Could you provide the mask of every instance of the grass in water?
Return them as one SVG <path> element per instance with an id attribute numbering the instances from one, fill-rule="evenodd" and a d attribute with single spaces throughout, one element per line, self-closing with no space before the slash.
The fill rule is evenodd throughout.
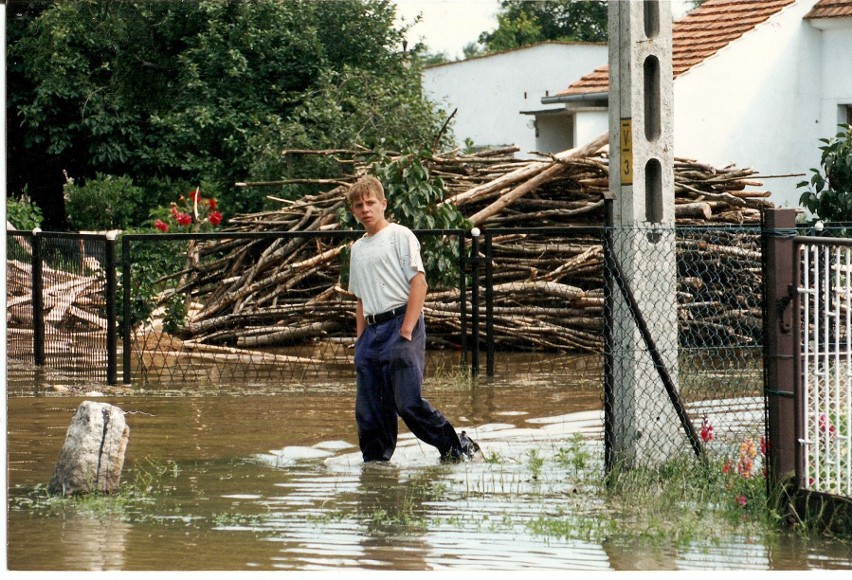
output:
<path id="1" fill-rule="evenodd" d="M 56 516 L 61 516 L 67 513 L 97 517 L 106 516 L 117 519 L 124 519 L 137 504 L 154 501 L 156 496 L 167 495 L 174 488 L 167 483 L 169 478 L 177 478 L 180 472 L 178 466 L 172 462 L 161 464 L 147 458 L 132 469 L 134 477 L 131 481 L 122 482 L 120 489 L 115 493 L 110 494 L 98 493 L 70 496 L 53 495 L 48 490 L 48 485 L 39 484 L 20 495 L 12 495 L 9 499 L 9 510 L 32 510 Z"/>
<path id="2" fill-rule="evenodd" d="M 592 458 L 579 436 L 571 440 L 569 447 L 560 449 L 554 459 L 569 477 L 569 483 L 583 490 L 583 501 L 573 509 L 551 510 L 530 522 L 528 528 L 531 533 L 550 538 L 573 539 L 589 541 L 641 541 L 653 545 L 683 546 L 695 543 L 716 544 L 733 536 L 771 538 L 781 529 L 781 518 L 768 497 L 766 482 L 753 460 L 756 454 L 755 444 L 748 440 L 735 452 L 729 455 L 718 455 L 703 461 L 691 455 L 674 459 L 654 468 L 615 469 L 607 476 L 594 474 L 601 466 L 592 464 Z"/>

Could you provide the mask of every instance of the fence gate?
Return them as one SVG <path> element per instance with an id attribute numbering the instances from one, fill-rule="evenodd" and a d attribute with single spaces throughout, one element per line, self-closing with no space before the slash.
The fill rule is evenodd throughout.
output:
<path id="1" fill-rule="evenodd" d="M 849 507 L 852 496 L 852 446 L 849 441 L 852 430 L 852 262 L 852 241 L 844 236 L 847 230 L 827 228 L 816 235 L 797 235 L 794 209 L 769 210 L 765 216 L 766 248 L 765 271 L 767 304 L 766 311 L 765 389 L 768 402 L 767 430 L 769 437 L 769 481 L 783 486 L 792 501 L 789 505 L 800 517 L 815 509 L 831 525 L 852 517 Z"/>
<path id="2" fill-rule="evenodd" d="M 797 282 L 794 336 L 799 337 L 799 347 L 795 357 L 796 373 L 799 383 L 796 389 L 799 412 L 796 426 L 798 449 L 798 487 L 809 491 L 852 498 L 852 446 L 849 441 L 852 424 L 852 328 L 852 240 L 839 238 L 797 237 L 794 241 L 794 278 Z"/>

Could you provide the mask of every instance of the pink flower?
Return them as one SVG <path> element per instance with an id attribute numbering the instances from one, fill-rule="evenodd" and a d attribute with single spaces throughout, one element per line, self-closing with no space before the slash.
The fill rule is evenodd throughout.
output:
<path id="1" fill-rule="evenodd" d="M 212 211 L 209 215 L 208 219 L 211 224 L 215 226 L 220 224 L 222 220 L 222 214 L 217 211 Z"/>
<path id="2" fill-rule="evenodd" d="M 737 501 L 740 506 L 745 506 L 747 502 L 747 500 L 744 495 L 741 495 L 737 496 Z"/>
<path id="3" fill-rule="evenodd" d="M 191 224 L 193 220 L 191 215 L 186 213 L 177 213 L 175 216 L 177 223 L 182 226 L 187 226 Z"/>
<path id="4" fill-rule="evenodd" d="M 169 227 L 166 223 L 159 219 L 156 219 L 154 223 L 154 227 L 159 230 L 163 232 L 164 232 L 168 231 Z"/>
<path id="5" fill-rule="evenodd" d="M 705 416 L 702 421 L 702 425 L 700 431 L 700 436 L 703 442 L 707 443 L 713 439 L 713 429 L 708 420 Z"/>

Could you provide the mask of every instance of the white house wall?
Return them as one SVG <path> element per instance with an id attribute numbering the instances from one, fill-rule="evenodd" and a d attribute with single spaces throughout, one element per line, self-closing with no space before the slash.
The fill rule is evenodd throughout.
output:
<path id="1" fill-rule="evenodd" d="M 574 146 L 579 147 L 588 144 L 603 134 L 607 133 L 609 125 L 608 112 L 606 109 L 602 110 L 598 109 L 575 113 L 574 118 L 574 133 L 575 137 Z"/>
<path id="2" fill-rule="evenodd" d="M 818 138 L 826 134 L 825 112 L 821 111 L 820 96 L 823 76 L 821 34 L 803 18 L 814 2 L 799 2 L 786 8 L 713 56 L 680 76 L 675 80 L 674 145 L 676 156 L 691 158 L 717 166 L 732 164 L 742 168 L 751 168 L 766 176 L 799 173 L 803 175 L 763 180 L 764 188 L 772 193 L 771 201 L 778 206 L 797 207 L 802 190 L 796 190 L 796 184 L 809 177 L 809 169 L 819 162 Z"/>
<path id="3" fill-rule="evenodd" d="M 822 83 L 821 122 L 826 136 L 834 135 L 839 131 L 838 124 L 846 122 L 845 115 L 838 117 L 840 105 L 852 105 L 852 26 L 846 21 L 846 27 L 830 26 L 821 31 L 822 37 L 822 54 L 829 56 L 822 59 Z"/>
<path id="4" fill-rule="evenodd" d="M 554 94 L 597 67 L 607 63 L 607 45 L 549 43 L 427 68 L 423 72 L 422 80 L 424 91 L 429 98 L 447 109 L 448 114 L 457 109 L 454 125 L 454 133 L 460 146 L 469 138 L 476 146 L 493 146 L 516 145 L 520 150 L 517 156 L 521 158 L 530 157 L 529 152 L 537 150 L 532 116 L 520 112 L 542 109 L 541 98 Z M 550 108 L 560 109 L 558 105 Z"/>

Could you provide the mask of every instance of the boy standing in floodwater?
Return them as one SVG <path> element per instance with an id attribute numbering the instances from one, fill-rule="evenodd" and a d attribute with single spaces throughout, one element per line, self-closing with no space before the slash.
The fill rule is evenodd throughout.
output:
<path id="1" fill-rule="evenodd" d="M 373 176 L 365 176 L 352 185 L 345 198 L 355 219 L 364 226 L 366 233 L 352 245 L 348 289 L 357 297 L 355 359 L 357 373 L 356 418 L 360 448 L 365 462 L 391 460 L 397 441 L 399 416 L 416 437 L 438 449 L 443 460 L 458 460 L 471 457 L 477 447 L 462 431 L 461 438 L 446 418 L 423 398 L 421 393 L 425 361 L 425 325 L 422 311 L 428 287 L 417 238 L 407 227 L 387 221 L 384 214 L 387 204 L 382 183 Z"/>

